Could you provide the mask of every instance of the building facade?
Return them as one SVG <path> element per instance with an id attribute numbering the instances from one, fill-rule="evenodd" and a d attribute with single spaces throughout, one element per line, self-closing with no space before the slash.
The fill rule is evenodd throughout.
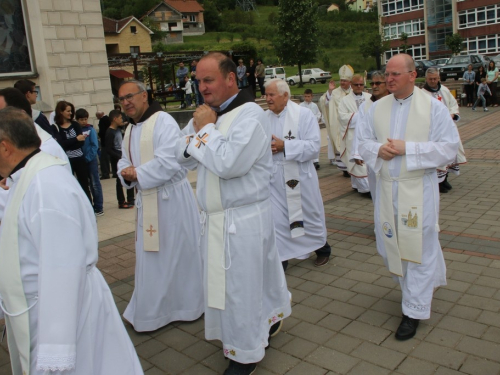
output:
<path id="1" fill-rule="evenodd" d="M 402 42 L 399 38 L 403 32 L 408 36 L 406 44 L 410 47 L 406 52 L 410 54 L 417 60 L 432 59 L 452 56 L 445 43 L 446 37 L 458 32 L 464 39 L 464 47 L 463 54 L 473 54 L 496 55 L 500 53 L 500 5 L 498 0 L 382 0 L 377 3 L 380 16 L 380 27 L 386 38 L 391 40 L 391 49 L 386 52 L 386 60 L 395 54 L 399 53 Z"/>
<path id="2" fill-rule="evenodd" d="M 108 111 L 113 108 L 112 97 L 100 4 L 99 0 L 7 0 L 2 2 L 2 10 L 0 14 L 0 69 L 0 88 L 12 87 L 17 80 L 25 78 L 35 81 L 39 94 L 39 102 L 34 106 L 45 112 L 52 111 L 58 99 L 62 99 L 72 102 L 76 108 L 85 108 L 93 116 L 97 110 Z"/>

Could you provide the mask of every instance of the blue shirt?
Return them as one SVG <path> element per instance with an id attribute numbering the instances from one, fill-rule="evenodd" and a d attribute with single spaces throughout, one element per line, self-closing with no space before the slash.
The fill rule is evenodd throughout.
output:
<path id="1" fill-rule="evenodd" d="M 463 75 L 463 80 L 466 82 L 471 84 L 474 83 L 475 79 L 475 73 L 474 71 L 468 72 L 470 71 L 465 71 Z"/>
<path id="2" fill-rule="evenodd" d="M 98 143 L 97 134 L 95 130 L 90 124 L 86 126 L 82 127 L 82 134 L 87 135 L 84 144 L 82 148 L 85 159 L 87 163 L 93 161 L 97 156 L 98 147 Z"/>

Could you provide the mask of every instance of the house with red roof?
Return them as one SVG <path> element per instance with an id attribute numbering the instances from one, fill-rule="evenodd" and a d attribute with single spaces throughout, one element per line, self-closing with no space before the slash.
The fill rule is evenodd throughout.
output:
<path id="1" fill-rule="evenodd" d="M 131 53 L 152 52 L 151 36 L 153 32 L 135 17 L 132 16 L 119 20 L 112 19 L 107 17 L 103 17 L 103 25 L 105 38 L 106 50 L 108 56 L 120 53 Z"/>
<path id="2" fill-rule="evenodd" d="M 163 0 L 145 14 L 141 19 L 142 20 L 147 17 L 162 31 L 168 32 L 167 33 L 164 43 L 182 43 L 184 35 L 190 36 L 195 35 L 203 35 L 205 32 L 205 28 L 203 16 L 204 8 L 195 0 Z"/>

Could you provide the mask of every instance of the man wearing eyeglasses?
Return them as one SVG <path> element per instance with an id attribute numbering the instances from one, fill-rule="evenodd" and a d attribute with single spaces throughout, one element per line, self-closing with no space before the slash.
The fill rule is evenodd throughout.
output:
<path id="1" fill-rule="evenodd" d="M 202 260 L 198 244 L 200 229 L 200 217 L 192 189 L 186 177 L 187 170 L 179 165 L 175 156 L 175 148 L 181 134 L 177 123 L 170 115 L 162 111 L 160 104 L 154 100 L 149 106 L 146 88 L 141 81 L 128 81 L 119 88 L 119 100 L 125 112 L 132 120 L 126 131 L 122 146 L 122 156 L 118 164 L 118 175 L 124 187 L 136 189 L 136 255 L 135 288 L 129 304 L 123 315 L 139 332 L 156 330 L 174 321 L 192 321 L 198 319 L 203 313 L 203 297 Z"/>
<path id="2" fill-rule="evenodd" d="M 339 107 L 339 115 L 340 131 L 343 142 L 344 149 L 340 149 L 341 158 L 347 168 L 347 172 L 350 174 L 352 187 L 361 194 L 370 196 L 370 190 L 367 175 L 366 167 L 363 163 L 357 164 L 350 158 L 358 120 L 363 117 L 358 116 L 358 112 L 370 102 L 371 94 L 364 92 L 364 79 L 361 75 L 357 74 L 352 77 L 351 82 L 352 92 L 341 100 Z"/>
<path id="3" fill-rule="evenodd" d="M 343 142 L 340 132 L 340 127 L 338 115 L 338 109 L 341 99 L 351 93 L 351 79 L 354 73 L 352 67 L 348 65 L 344 65 L 339 69 L 340 83 L 340 87 L 335 88 L 335 82 L 332 80 L 329 85 L 328 91 L 320 98 L 319 107 L 326 125 L 328 132 L 329 145 L 328 152 L 328 156 L 332 164 L 336 164 L 338 169 L 343 170 L 343 176 L 348 178 L 350 176 L 345 165 L 340 158 L 340 149 L 344 149 Z"/>
<path id="4" fill-rule="evenodd" d="M 440 101 L 448 108 L 451 118 L 456 122 L 460 120 L 458 103 L 447 87 L 441 84 L 439 72 L 436 68 L 428 68 L 425 74 L 426 82 L 423 88 L 424 92 Z M 452 164 L 438 168 L 437 173 L 440 193 L 446 193 L 453 188 L 447 179 L 449 170 L 456 175 L 460 175 L 460 164 L 466 163 L 465 151 L 461 142 L 460 143 L 457 158 Z"/>
<path id="5" fill-rule="evenodd" d="M 360 128 L 359 152 L 365 162 L 377 175 L 375 207 L 374 217 L 377 249 L 394 278 L 399 282 L 402 292 L 402 308 L 403 318 L 395 334 L 397 340 L 407 340 L 415 335 L 420 320 L 430 318 L 432 297 L 435 288 L 446 284 L 446 268 L 438 237 L 439 227 L 439 194 L 435 169 L 454 160 L 458 151 L 459 135 L 446 107 L 440 102 L 415 87 L 416 72 L 413 59 L 408 54 L 399 54 L 389 59 L 385 74 L 387 87 L 392 94 L 379 99 L 371 106 Z"/>
<path id="6" fill-rule="evenodd" d="M 360 127 L 364 118 L 372 104 L 376 101 L 389 94 L 385 81 L 385 74 L 381 71 L 376 71 L 372 73 L 372 80 L 370 83 L 372 90 L 372 94 L 369 100 L 365 102 L 365 105 L 362 105 L 357 113 L 353 116 L 353 121 L 357 122 L 358 125 L 355 129 L 355 135 L 352 144 L 352 148 L 350 158 L 350 162 L 354 162 L 358 165 L 363 165 L 367 168 L 368 180 L 371 196 L 373 200 L 375 199 L 376 177 L 372 170 L 364 163 L 362 158 L 359 154 L 358 148 Z M 355 120 L 354 117 L 359 117 Z"/>
<path id="7" fill-rule="evenodd" d="M 35 82 L 25 79 L 17 81 L 14 85 L 14 87 L 22 92 L 31 105 L 36 104 L 38 93 Z M 39 125 L 39 126 L 53 137 L 56 138 L 59 136 L 54 132 L 54 128 L 50 126 L 50 124 L 48 120 L 42 112 L 33 108 L 32 109 L 32 117 L 35 123 Z"/>

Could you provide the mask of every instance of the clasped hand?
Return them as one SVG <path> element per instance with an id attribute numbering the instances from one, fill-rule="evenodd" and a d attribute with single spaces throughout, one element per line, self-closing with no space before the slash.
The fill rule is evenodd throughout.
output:
<path id="1" fill-rule="evenodd" d="M 132 181 L 137 181 L 137 173 L 135 167 L 131 166 L 124 168 L 121 172 L 121 174 L 124 180 L 134 182 Z"/>
<path id="2" fill-rule="evenodd" d="M 395 156 L 402 155 L 406 155 L 406 142 L 402 140 L 397 140 L 388 138 L 387 140 L 388 142 L 382 145 L 379 149 L 378 156 L 384 160 L 392 160 Z"/>
<path id="3" fill-rule="evenodd" d="M 272 135 L 271 149 L 273 154 L 280 153 L 278 152 L 283 152 L 284 148 L 284 141 L 278 138 L 274 135 Z"/>
<path id="4" fill-rule="evenodd" d="M 217 114 L 212 108 L 205 104 L 203 104 L 197 108 L 193 115 L 193 127 L 196 133 L 197 133 L 206 125 L 210 123 L 215 123 L 217 119 Z"/>

